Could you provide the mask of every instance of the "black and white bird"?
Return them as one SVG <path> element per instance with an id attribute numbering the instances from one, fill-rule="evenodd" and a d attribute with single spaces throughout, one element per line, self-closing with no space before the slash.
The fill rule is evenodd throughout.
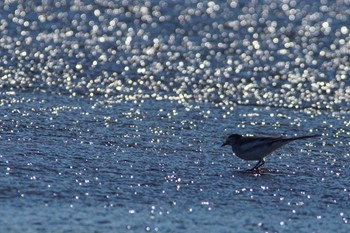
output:
<path id="1" fill-rule="evenodd" d="M 232 149 L 235 155 L 244 160 L 253 161 L 259 161 L 251 170 L 252 171 L 257 169 L 262 166 L 265 162 L 265 157 L 267 156 L 277 149 L 293 141 L 297 140 L 318 137 L 322 135 L 314 135 L 295 137 L 290 138 L 276 137 L 264 137 L 248 136 L 244 136 L 237 134 L 231 134 L 222 145 L 222 147 L 228 145 L 232 146 Z"/>

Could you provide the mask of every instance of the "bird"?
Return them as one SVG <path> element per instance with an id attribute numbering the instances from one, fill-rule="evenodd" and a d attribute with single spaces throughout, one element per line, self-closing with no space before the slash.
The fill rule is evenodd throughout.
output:
<path id="1" fill-rule="evenodd" d="M 222 147 L 228 145 L 232 146 L 232 149 L 235 155 L 244 160 L 251 161 L 258 161 L 258 163 L 251 169 L 248 171 L 253 171 L 258 170 L 261 166 L 265 164 L 265 157 L 267 156 L 279 148 L 291 142 L 298 140 L 312 138 L 316 137 L 320 137 L 322 135 L 314 135 L 294 137 L 289 138 L 277 137 L 271 137 L 245 136 L 238 134 L 231 134 L 225 141 L 221 146 Z"/>

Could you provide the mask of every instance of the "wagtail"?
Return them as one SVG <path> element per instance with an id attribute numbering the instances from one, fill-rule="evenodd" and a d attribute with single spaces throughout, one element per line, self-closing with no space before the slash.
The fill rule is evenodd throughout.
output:
<path id="1" fill-rule="evenodd" d="M 267 156 L 277 149 L 295 140 L 311 138 L 322 136 L 320 135 L 315 135 L 295 137 L 290 138 L 274 137 L 264 137 L 248 136 L 244 136 L 237 134 L 231 134 L 222 145 L 222 147 L 228 145 L 232 146 L 232 149 L 235 155 L 244 160 L 259 161 L 251 170 L 252 171 L 257 169 L 262 166 L 265 162 L 265 157 Z"/>

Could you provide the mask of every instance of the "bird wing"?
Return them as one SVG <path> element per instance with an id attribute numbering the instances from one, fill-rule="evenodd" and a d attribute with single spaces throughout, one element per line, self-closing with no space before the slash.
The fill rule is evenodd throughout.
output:
<path id="1" fill-rule="evenodd" d="M 305 136 L 292 138 L 272 137 L 242 137 L 235 146 L 232 147 L 235 154 L 239 157 L 246 160 L 260 160 L 262 159 L 277 149 L 281 147 L 286 144 L 295 140 L 304 139 L 314 137 L 317 135 L 311 136 Z"/>
<path id="2" fill-rule="evenodd" d="M 280 137 L 264 137 L 260 138 L 248 137 L 244 137 L 246 138 L 242 138 L 240 142 L 242 143 L 240 147 L 241 152 L 246 151 L 253 150 L 260 147 L 268 145 L 269 146 L 273 146 L 273 144 L 280 143 L 286 140 Z"/>

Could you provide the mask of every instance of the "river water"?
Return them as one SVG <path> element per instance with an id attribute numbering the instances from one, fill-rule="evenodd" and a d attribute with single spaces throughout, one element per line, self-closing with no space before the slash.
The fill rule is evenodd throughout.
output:
<path id="1" fill-rule="evenodd" d="M 350 2 L 346 0 L 332 1 L 291 0 L 219 1 L 176 0 L 168 1 L 96 0 L 92 1 L 5 1 L 0 4 L 0 163 L 0 232 L 304 232 L 349 232 L 350 210 L 349 169 L 350 53 Z M 225 138 L 232 133 L 249 135 L 292 136 L 322 134 L 320 138 L 293 142 L 271 154 L 260 173 L 246 172 L 257 162 L 246 162 L 233 155 L 229 147 L 220 147 Z"/>

